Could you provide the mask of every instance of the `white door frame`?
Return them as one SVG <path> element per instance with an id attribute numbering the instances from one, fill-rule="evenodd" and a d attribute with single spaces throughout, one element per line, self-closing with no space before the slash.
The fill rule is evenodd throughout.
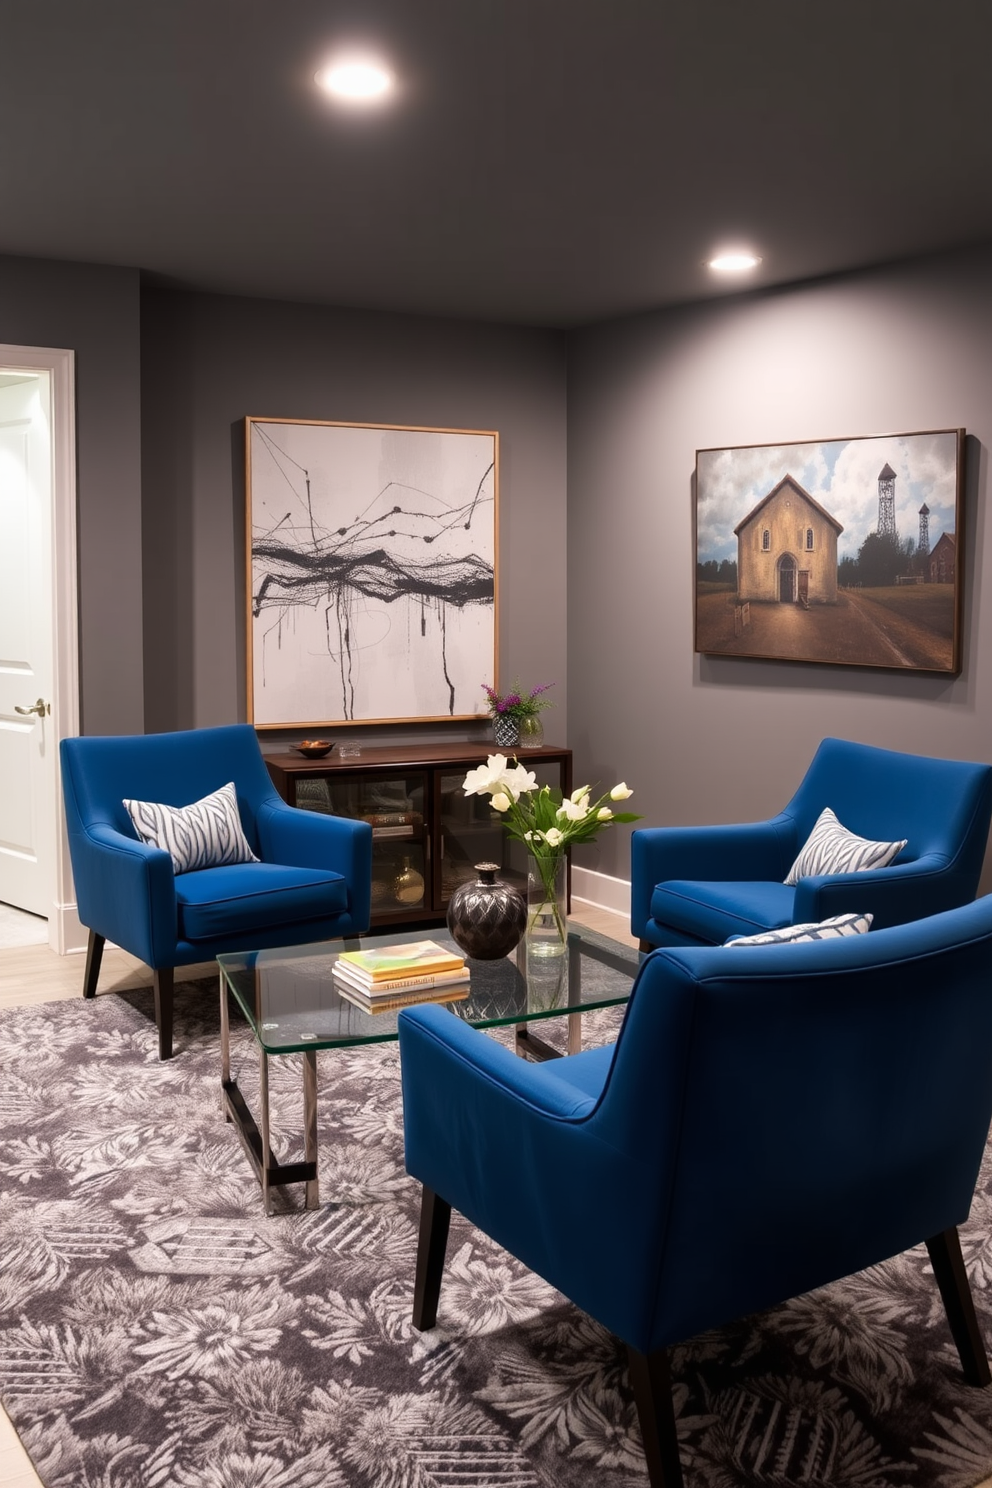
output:
<path id="1" fill-rule="evenodd" d="M 19 346 L 0 343 L 0 368 L 49 372 L 51 381 L 52 447 L 52 583 L 54 670 L 52 717 L 57 740 L 79 734 L 79 680 L 74 355 L 70 349 Z M 59 766 L 56 762 L 56 898 L 49 917 L 49 945 L 60 954 L 84 948 L 86 933 L 78 920 L 68 848 Z"/>

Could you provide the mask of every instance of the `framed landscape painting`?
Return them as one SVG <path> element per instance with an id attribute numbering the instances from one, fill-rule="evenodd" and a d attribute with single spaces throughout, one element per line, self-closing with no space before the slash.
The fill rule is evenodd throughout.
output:
<path id="1" fill-rule="evenodd" d="M 957 674 L 960 667 L 964 429 L 950 429 L 886 436 L 696 451 L 696 511 L 695 650 L 704 653 Z"/>
<path id="2" fill-rule="evenodd" d="M 248 417 L 246 435 L 248 637 L 248 718 L 258 729 L 465 719 L 489 716 L 482 684 L 496 685 L 498 433 Z"/>

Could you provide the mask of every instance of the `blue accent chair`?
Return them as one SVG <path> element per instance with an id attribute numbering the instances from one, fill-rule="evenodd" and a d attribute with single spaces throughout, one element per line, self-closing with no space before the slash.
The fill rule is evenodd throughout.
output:
<path id="1" fill-rule="evenodd" d="M 788 806 L 771 820 L 747 824 L 639 829 L 631 838 L 631 925 L 645 952 L 657 946 L 723 944 L 730 935 L 750 935 L 796 923 L 816 922 L 844 912 L 873 913 L 873 931 L 962 905 L 974 898 L 982 869 L 992 813 L 992 766 L 924 757 L 828 738 L 821 743 L 805 776 Z M 847 830 L 871 840 L 907 840 L 907 845 L 888 867 L 863 872 L 803 878 L 795 887 L 783 882 L 824 807 L 830 807 Z"/>
<path id="2" fill-rule="evenodd" d="M 967 1381 L 987 1386 L 990 1373 L 961 1256 L 957 1226 L 967 1219 L 992 1114 L 992 896 L 897 928 L 847 938 L 767 947 L 659 948 L 641 966 L 616 1044 L 541 1064 L 529 1064 L 436 1004 L 404 1010 L 399 1019 L 407 1170 L 423 1187 L 413 1320 L 419 1330 L 436 1322 L 449 1220 L 452 1207 L 624 1341 L 652 1485 L 677 1488 L 681 1480 L 667 1353 L 670 1346 L 861 1270 L 925 1241 Z"/>
<path id="3" fill-rule="evenodd" d="M 79 915 L 89 934 L 83 996 L 95 996 L 104 942 L 109 938 L 153 969 L 160 1059 L 172 1057 L 174 967 L 210 960 L 226 951 L 265 949 L 354 934 L 369 928 L 371 893 L 371 829 L 367 824 L 290 808 L 274 790 L 252 726 L 231 726 L 135 737 L 82 737 L 62 740 L 61 757 L 69 843 Z M 127 798 L 185 807 L 231 781 L 235 783 L 242 825 L 249 844 L 261 861 L 175 874 L 169 853 L 140 842 L 122 801 Z"/>

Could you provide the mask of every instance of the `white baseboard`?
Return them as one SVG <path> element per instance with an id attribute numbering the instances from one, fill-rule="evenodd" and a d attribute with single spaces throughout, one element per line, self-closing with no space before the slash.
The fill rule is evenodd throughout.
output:
<path id="1" fill-rule="evenodd" d="M 88 932 L 79 920 L 76 903 L 55 904 L 53 913 L 49 918 L 49 947 L 60 955 L 76 954 L 87 950 Z"/>
<path id="2" fill-rule="evenodd" d="M 617 878 L 573 865 L 571 872 L 571 886 L 573 899 L 629 917 L 631 900 L 631 885 L 629 881 Z"/>

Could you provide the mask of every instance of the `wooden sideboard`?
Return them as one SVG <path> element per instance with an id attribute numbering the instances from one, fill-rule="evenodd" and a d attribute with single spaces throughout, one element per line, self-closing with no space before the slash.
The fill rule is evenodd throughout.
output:
<path id="1" fill-rule="evenodd" d="M 526 855 L 521 845 L 510 841 L 487 797 L 466 797 L 461 789 L 466 772 L 485 762 L 494 745 L 462 742 L 415 745 L 362 746 L 358 755 L 341 755 L 337 748 L 318 761 L 293 753 L 269 754 L 264 759 L 276 789 L 289 805 L 371 822 L 373 835 L 372 926 L 380 927 L 443 922 L 449 897 L 460 884 L 474 877 L 474 864 L 485 860 L 499 863 L 502 877 L 524 890 L 526 882 Z M 567 795 L 572 791 L 572 751 L 545 745 L 519 752 L 518 759 L 536 773 L 539 785 L 558 787 Z"/>

